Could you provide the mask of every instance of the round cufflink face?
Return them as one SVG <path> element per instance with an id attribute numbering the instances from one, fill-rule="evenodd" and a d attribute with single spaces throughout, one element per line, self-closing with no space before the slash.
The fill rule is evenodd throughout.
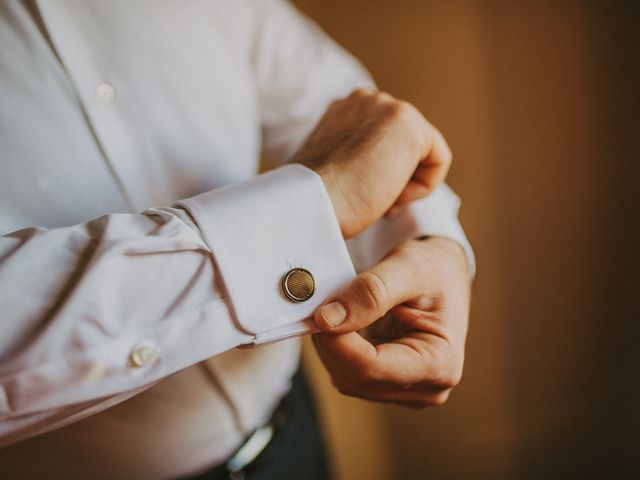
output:
<path id="1" fill-rule="evenodd" d="M 282 280 L 282 289 L 287 298 L 294 302 L 303 302 L 312 297 L 315 291 L 315 281 L 313 275 L 307 270 L 300 268 L 295 268 L 286 273 Z"/>

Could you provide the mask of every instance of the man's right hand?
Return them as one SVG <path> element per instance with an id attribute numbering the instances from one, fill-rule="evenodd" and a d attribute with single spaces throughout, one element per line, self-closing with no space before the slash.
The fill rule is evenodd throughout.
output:
<path id="1" fill-rule="evenodd" d="M 392 207 L 405 205 L 414 200 L 425 197 L 446 177 L 451 161 L 451 152 L 442 134 L 422 116 L 420 112 L 408 103 L 396 99 L 388 94 L 368 89 L 358 89 L 347 97 L 332 103 L 325 114 L 298 153 L 294 161 L 308 166 L 320 174 L 333 204 L 343 236 L 349 238 L 359 233 L 379 218 Z"/>

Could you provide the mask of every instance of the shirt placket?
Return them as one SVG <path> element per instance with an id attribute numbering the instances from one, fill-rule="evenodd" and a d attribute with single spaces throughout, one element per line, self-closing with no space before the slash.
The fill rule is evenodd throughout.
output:
<path id="1" fill-rule="evenodd" d="M 49 0 L 37 3 L 52 43 L 75 90 L 79 102 L 100 151 L 131 212 L 138 212 L 146 206 L 145 198 L 149 198 L 149 186 L 145 179 L 144 168 L 136 153 L 135 137 L 127 130 L 126 113 L 122 107 L 122 103 L 131 99 L 126 99 L 126 85 L 119 78 L 110 61 L 107 41 L 94 26 L 88 3 Z"/>

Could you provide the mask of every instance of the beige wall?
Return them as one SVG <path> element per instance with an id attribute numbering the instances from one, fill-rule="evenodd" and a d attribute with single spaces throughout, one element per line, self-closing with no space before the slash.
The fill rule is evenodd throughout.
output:
<path id="1" fill-rule="evenodd" d="M 635 407 L 640 376 L 632 338 L 640 339 L 634 299 L 640 290 L 637 240 L 637 195 L 638 153 L 631 121 L 636 120 L 637 94 L 637 38 L 638 10 L 633 2 L 619 2 L 613 7 L 590 2 L 412 1 L 297 0 L 297 4 L 365 63 L 384 90 L 415 103 L 444 133 L 454 149 L 455 164 L 448 181 L 463 198 L 462 220 L 476 249 L 479 271 L 475 286 L 464 380 L 444 408 L 417 412 L 342 397 L 332 389 L 311 348 L 306 351 L 305 362 L 313 374 L 338 476 L 342 479 L 503 478 L 599 478 L 598 471 L 627 475 L 638 462 L 640 423 Z"/>

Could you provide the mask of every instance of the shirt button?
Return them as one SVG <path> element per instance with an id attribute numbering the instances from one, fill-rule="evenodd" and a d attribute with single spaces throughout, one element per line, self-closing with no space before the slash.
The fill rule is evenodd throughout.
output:
<path id="1" fill-rule="evenodd" d="M 282 288 L 285 295 L 293 302 L 303 302 L 312 297 L 315 291 L 315 280 L 312 274 L 308 270 L 301 268 L 294 268 L 285 275 L 282 280 Z"/>
<path id="2" fill-rule="evenodd" d="M 115 96 L 115 90 L 109 83 L 104 83 L 99 85 L 96 89 L 96 96 L 97 100 L 103 103 L 107 103 L 109 104 L 114 102 Z"/>
<path id="3" fill-rule="evenodd" d="M 131 364 L 135 366 L 140 367 L 146 366 L 150 364 L 157 358 L 158 354 L 157 350 L 155 348 L 148 346 L 140 346 L 135 348 L 132 352 L 130 356 L 130 360 Z"/>

